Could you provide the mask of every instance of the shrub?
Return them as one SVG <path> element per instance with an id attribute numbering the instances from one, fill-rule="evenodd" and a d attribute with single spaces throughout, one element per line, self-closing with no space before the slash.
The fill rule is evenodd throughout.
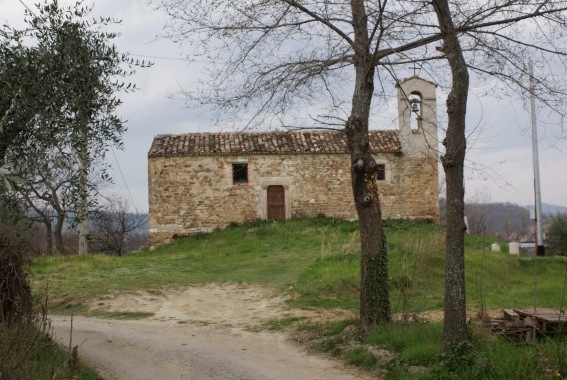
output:
<path id="1" fill-rule="evenodd" d="M 547 231 L 546 235 L 548 244 L 550 248 L 552 253 L 558 255 L 567 255 L 567 214 L 563 213 L 555 214 L 555 215 L 551 217 Z"/>
<path id="2" fill-rule="evenodd" d="M 28 260 L 28 256 L 26 253 L 25 232 L 29 227 L 29 223 L 25 221 L 16 202 L 5 197 L 0 197 L 0 323 L 5 322 L 13 323 L 31 316 L 32 310 L 32 299 L 31 290 L 26 277 L 26 273 L 24 267 Z"/>

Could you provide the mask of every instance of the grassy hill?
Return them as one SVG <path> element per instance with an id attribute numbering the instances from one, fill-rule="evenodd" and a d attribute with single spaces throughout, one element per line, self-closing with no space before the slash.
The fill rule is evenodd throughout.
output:
<path id="1" fill-rule="evenodd" d="M 153 291 L 209 283 L 256 284 L 291 294 L 290 307 L 317 309 L 358 309 L 359 240 L 357 223 L 321 217 L 280 222 L 259 221 L 243 225 L 234 225 L 224 230 L 182 239 L 152 251 L 146 251 L 123 257 L 98 255 L 44 258 L 35 260 L 31 268 L 33 289 L 39 297 L 48 287 L 51 311 L 55 313 L 95 315 L 105 315 L 99 310 L 91 309 L 86 305 L 96 305 L 93 300 L 112 294 L 142 290 Z M 273 323 L 281 328 L 292 326 L 296 331 L 308 332 L 314 348 L 343 358 L 347 362 L 385 374 L 387 378 L 474 379 L 561 378 L 567 367 L 567 344 L 550 340 L 538 345 L 519 345 L 472 331 L 472 344 L 458 346 L 447 356 L 439 356 L 442 323 L 396 323 L 377 329 L 360 341 L 346 327 L 355 323 L 352 319 L 326 325 L 298 319 L 283 320 Z M 534 285 L 537 279 L 537 307 L 563 308 L 566 277 L 565 259 L 557 257 L 536 258 L 509 255 L 505 246 L 502 253 L 490 253 L 491 239 L 466 235 L 466 254 L 467 309 L 473 314 L 481 309 L 481 303 L 488 310 L 531 307 L 534 302 Z M 385 223 L 390 270 L 392 312 L 408 315 L 428 311 L 439 311 L 443 309 L 444 231 L 439 225 L 396 219 Z M 380 347 L 394 353 L 394 358 L 386 364 L 376 365 L 376 355 L 368 351 L 368 347 Z M 119 313 L 121 317 L 144 317 L 136 314 Z M 410 369 L 417 367 L 422 369 L 416 373 Z"/>
<path id="2" fill-rule="evenodd" d="M 89 300 L 112 293 L 209 283 L 242 283 L 257 284 L 295 293 L 294 306 L 356 309 L 358 305 L 359 260 L 357 223 L 326 218 L 318 218 L 280 222 L 260 221 L 190 238 L 179 239 L 154 251 L 146 251 L 122 258 L 100 255 L 43 258 L 35 261 L 32 267 L 32 285 L 38 294 L 48 285 L 52 311 L 61 312 L 89 313 L 85 305 Z M 403 301 L 407 301 L 407 311 L 415 312 L 443 309 L 444 233 L 441 227 L 435 224 L 398 220 L 386 222 L 386 232 L 394 312 L 400 312 Z M 468 309 L 475 310 L 480 307 L 481 296 L 488 310 L 509 307 L 527 307 L 533 305 L 535 262 L 533 258 L 507 255 L 505 246 L 502 253 L 492 253 L 489 249 L 492 240 L 466 235 L 466 273 Z M 562 286 L 565 275 L 565 261 L 561 258 L 538 258 L 538 307 L 558 307 L 562 302 Z"/>

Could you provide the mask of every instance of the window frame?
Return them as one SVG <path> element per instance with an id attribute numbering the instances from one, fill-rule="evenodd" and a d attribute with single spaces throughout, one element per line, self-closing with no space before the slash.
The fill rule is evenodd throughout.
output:
<path id="1" fill-rule="evenodd" d="M 386 164 L 382 163 L 377 163 L 376 170 L 376 180 L 382 182 L 382 181 L 386 181 L 387 178 L 386 173 Z"/>
<path id="2" fill-rule="evenodd" d="M 248 185 L 249 181 L 249 167 L 247 162 L 233 162 L 231 166 L 232 174 L 232 185 Z"/>

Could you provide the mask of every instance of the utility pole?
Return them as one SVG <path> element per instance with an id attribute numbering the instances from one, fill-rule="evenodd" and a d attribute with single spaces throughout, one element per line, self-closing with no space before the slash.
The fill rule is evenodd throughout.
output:
<path id="1" fill-rule="evenodd" d="M 537 126 L 535 95 L 535 84 L 533 74 L 533 68 L 531 60 L 529 64 L 530 86 L 530 94 L 531 116 L 532 138 L 533 161 L 534 169 L 535 212 L 536 226 L 536 256 L 545 256 L 545 251 L 543 239 L 542 214 L 541 209 L 541 193 L 540 184 L 539 161 L 538 147 Z"/>

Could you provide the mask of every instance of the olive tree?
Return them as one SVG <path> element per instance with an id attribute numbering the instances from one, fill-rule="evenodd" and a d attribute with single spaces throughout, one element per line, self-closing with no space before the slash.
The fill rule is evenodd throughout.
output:
<path id="1" fill-rule="evenodd" d="M 118 22 L 108 18 L 89 21 L 85 18 L 91 9 L 79 1 L 69 8 L 61 8 L 57 0 L 45 0 L 36 5 L 35 11 L 27 10 L 25 16 L 26 28 L 18 29 L 5 25 L 0 29 L 0 164 L 25 162 L 40 166 L 46 152 L 55 150 L 78 153 L 82 162 L 81 170 L 87 171 L 94 157 L 103 157 L 110 144 L 121 147 L 121 137 L 125 130 L 122 120 L 116 115 L 115 110 L 121 103 L 116 95 L 118 91 L 134 89 L 132 85 L 123 83 L 121 78 L 130 73 L 122 67 L 136 65 L 128 56 L 118 52 L 112 41 L 118 34 L 104 31 L 105 25 Z M 0 253 L 0 278 L 8 282 L 15 278 L 24 278 L 21 266 L 14 267 L 1 242 Z M 89 187 L 80 181 L 68 184 L 85 199 Z M 0 295 L 3 301 L 15 299 L 2 288 Z M 31 157 L 30 145 L 43 155 Z M 8 183 L 11 188 L 16 177 L 10 176 Z"/>

